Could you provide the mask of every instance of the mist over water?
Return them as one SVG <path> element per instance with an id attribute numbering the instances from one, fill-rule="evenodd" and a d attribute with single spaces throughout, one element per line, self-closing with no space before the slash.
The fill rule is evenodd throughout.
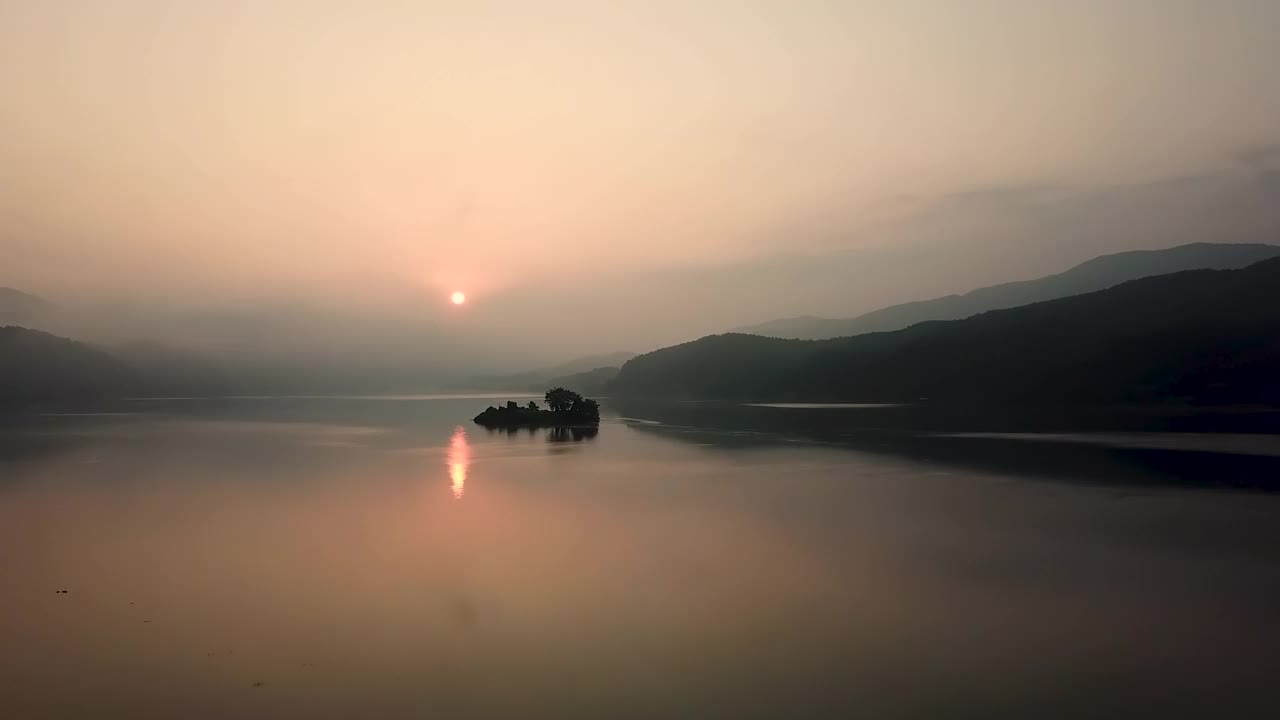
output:
<path id="1" fill-rule="evenodd" d="M 911 720 L 1280 718 L 1280 81 L 1280 1 L 1205 0 L 790 0 L 496 0 L 0 0 L 0 720 L 14 720 L 858 718 Z"/>
<path id="2" fill-rule="evenodd" d="M 887 443 L 842 445 L 744 426 L 671 424 L 656 413 L 625 420 L 611 413 L 594 437 L 540 430 L 487 431 L 465 421 L 490 399 L 312 399 L 152 402 L 101 414 L 27 417 L 0 450 L 0 695 L 12 717 L 583 717 L 1213 717 L 1224 707 L 1261 717 L 1280 710 L 1271 688 L 1280 631 L 1274 608 L 1280 599 L 1280 496 L 1246 490 L 1189 488 L 1161 466 L 1102 451 L 1087 465 L 1063 442 L 1036 447 L 1037 462 L 1060 473 L 1029 473 L 975 437 L 965 453 L 904 453 Z"/>

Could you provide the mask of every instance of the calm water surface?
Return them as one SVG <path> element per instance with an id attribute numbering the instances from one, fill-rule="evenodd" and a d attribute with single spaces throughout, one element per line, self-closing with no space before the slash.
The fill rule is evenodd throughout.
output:
<path id="1" fill-rule="evenodd" d="M 1165 465 L 1072 456 L 1068 443 L 995 442 L 990 438 L 936 438 L 952 450 L 929 453 L 899 442 L 845 446 L 770 434 L 681 427 L 609 417 L 595 437 L 547 431 L 492 434 L 466 421 L 490 401 L 470 399 L 295 399 L 141 403 L 125 413 L 12 419 L 0 433 L 0 718 L 781 718 L 1280 717 L 1280 495 L 1191 485 Z"/>

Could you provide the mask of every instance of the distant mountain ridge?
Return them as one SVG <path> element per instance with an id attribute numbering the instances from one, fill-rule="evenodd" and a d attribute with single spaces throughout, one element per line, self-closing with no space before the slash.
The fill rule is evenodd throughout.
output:
<path id="1" fill-rule="evenodd" d="M 0 325 L 25 321 L 35 316 L 53 309 L 53 304 L 40 297 L 8 287 L 0 287 Z"/>
<path id="2" fill-rule="evenodd" d="M 853 336 L 863 333 L 898 330 L 923 321 L 963 319 L 983 312 L 1098 291 L 1135 279 L 1197 269 L 1239 269 L 1280 255 L 1280 246 L 1263 244 L 1232 244 L 1194 243 L 1161 250 L 1125 252 L 1097 257 L 1061 273 L 1033 280 L 1011 282 L 974 290 L 968 293 L 894 305 L 851 318 L 835 319 L 806 316 L 780 319 L 737 329 L 731 332 L 774 337 L 814 340 Z"/>
<path id="3" fill-rule="evenodd" d="M 981 404 L 1124 403 L 1162 402 L 1175 399 L 1209 403 L 1280 404 L 1280 257 L 1237 270 L 1195 270 L 1133 280 L 1105 290 L 989 312 L 962 320 L 923 322 L 902 330 L 823 340 L 790 340 L 739 334 L 717 335 L 642 355 L 625 364 L 611 385 L 611 392 L 624 397 L 739 401 L 952 402 Z"/>
<path id="4" fill-rule="evenodd" d="M 75 340 L 34 328 L 0 323 L 0 407 L 31 405 L 79 405 L 101 399 L 128 396 L 151 397 L 217 397 L 238 394 L 281 394 L 334 392 L 323 373 L 307 367 L 258 365 L 252 362 L 228 363 L 194 352 L 144 340 L 105 346 Z M 621 352 L 580 358 L 553 366 L 516 375 L 489 377 L 493 390 L 542 392 L 555 384 L 597 394 L 616 374 L 620 365 L 635 354 Z M 352 392 L 340 384 L 335 392 Z M 464 389 L 478 389 L 474 381 Z"/>
<path id="5" fill-rule="evenodd" d="M 620 366 L 606 366 L 579 373 L 549 379 L 545 384 L 549 387 L 561 387 L 573 389 L 587 395 L 600 395 L 606 393 L 609 385 L 620 371 Z"/>
<path id="6" fill-rule="evenodd" d="M 580 357 L 549 367 L 512 374 L 479 376 L 471 379 L 467 384 L 467 389 L 504 391 L 527 390 L 545 390 L 547 386 L 557 384 L 580 390 L 584 381 L 592 388 L 583 392 L 597 392 L 604 381 L 611 379 L 621 365 L 635 357 L 636 353 L 621 351 L 612 353 Z"/>

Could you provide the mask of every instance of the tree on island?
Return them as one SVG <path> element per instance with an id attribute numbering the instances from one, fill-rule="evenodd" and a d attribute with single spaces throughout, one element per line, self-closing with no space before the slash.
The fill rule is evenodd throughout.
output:
<path id="1" fill-rule="evenodd" d="M 559 387 L 548 390 L 544 397 L 552 412 L 564 414 L 575 418 L 598 422 L 599 418 L 599 404 L 594 400 L 585 398 L 578 393 Z"/>
<path id="2" fill-rule="evenodd" d="M 579 394 L 561 387 L 557 387 L 546 391 L 544 398 L 549 407 L 552 412 L 567 412 L 577 403 L 583 400 L 582 396 Z"/>
<path id="3" fill-rule="evenodd" d="M 569 411 L 569 415 L 598 424 L 599 420 L 599 405 L 597 401 L 591 399 L 581 398 L 573 404 Z"/>

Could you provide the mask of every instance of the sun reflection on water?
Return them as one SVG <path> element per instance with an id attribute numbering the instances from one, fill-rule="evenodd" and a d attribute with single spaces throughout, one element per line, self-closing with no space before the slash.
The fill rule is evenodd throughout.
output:
<path id="1" fill-rule="evenodd" d="M 459 425 L 451 437 L 447 461 L 449 466 L 449 471 L 452 491 L 455 499 L 460 499 L 464 496 L 467 471 L 470 459 L 470 453 L 465 430 Z"/>

